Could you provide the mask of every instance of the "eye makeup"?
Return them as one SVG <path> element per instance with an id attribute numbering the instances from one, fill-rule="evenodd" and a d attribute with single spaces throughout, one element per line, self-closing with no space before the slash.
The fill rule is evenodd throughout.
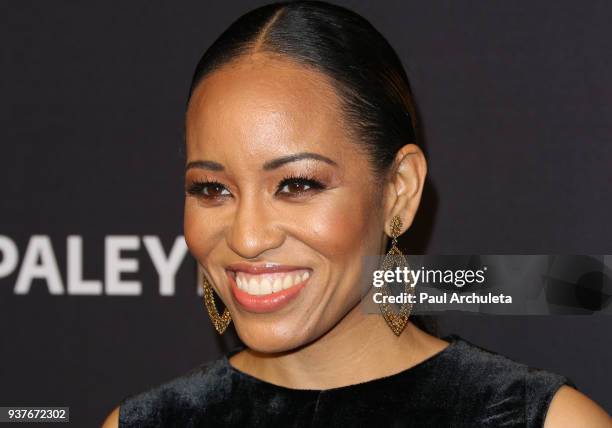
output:
<path id="1" fill-rule="evenodd" d="M 328 168 L 322 168 L 304 161 L 301 165 L 280 167 L 278 172 L 266 174 L 270 178 L 262 177 L 262 186 L 274 194 L 277 199 L 298 200 L 308 198 L 334 187 L 336 181 L 336 174 Z M 186 195 L 210 202 L 221 202 L 227 198 L 232 198 L 234 195 L 230 189 L 234 187 L 223 184 L 223 180 L 208 176 L 196 177 L 192 179 L 187 178 L 187 184 L 185 188 Z"/>
<path id="2" fill-rule="evenodd" d="M 302 174 L 291 174 L 284 177 L 277 185 L 275 195 L 293 198 L 301 196 L 307 193 L 315 193 L 326 189 L 326 185 L 316 178 L 310 175 Z M 218 199 L 231 196 L 231 194 L 225 185 L 215 180 L 194 180 L 186 187 L 186 194 L 190 196 L 201 197 L 205 199 Z"/>

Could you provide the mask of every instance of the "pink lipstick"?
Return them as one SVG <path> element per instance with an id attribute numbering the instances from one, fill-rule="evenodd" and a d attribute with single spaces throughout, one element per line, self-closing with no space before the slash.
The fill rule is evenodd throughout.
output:
<path id="1" fill-rule="evenodd" d="M 268 263 L 258 265 L 243 263 L 238 263 L 227 266 L 226 273 L 231 286 L 232 293 L 238 303 L 248 311 L 258 313 L 267 313 L 276 311 L 284 307 L 297 297 L 307 283 L 312 273 L 310 268 L 273 264 Z"/>

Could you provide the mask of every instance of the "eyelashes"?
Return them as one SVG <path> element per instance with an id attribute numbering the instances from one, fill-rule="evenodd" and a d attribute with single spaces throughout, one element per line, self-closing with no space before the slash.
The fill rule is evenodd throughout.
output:
<path id="1" fill-rule="evenodd" d="M 326 189 L 326 185 L 314 177 L 307 175 L 290 175 L 283 178 L 278 185 L 275 194 L 282 197 L 291 198 L 298 198 L 307 195 L 317 193 Z M 186 189 L 187 194 L 207 200 L 220 200 L 232 196 L 230 191 L 221 183 L 215 180 L 208 180 L 204 181 L 194 181 Z"/>
<path id="2" fill-rule="evenodd" d="M 280 182 L 277 188 L 277 193 L 282 191 L 286 194 L 299 194 L 307 192 L 324 190 L 326 187 L 323 183 L 313 177 L 303 175 L 287 176 Z"/>
<path id="3" fill-rule="evenodd" d="M 187 191 L 188 195 L 202 197 L 209 199 L 213 199 L 225 196 L 225 194 L 230 195 L 228 190 L 226 189 L 224 185 L 217 181 L 213 180 L 207 181 L 195 181 L 188 186 Z"/>

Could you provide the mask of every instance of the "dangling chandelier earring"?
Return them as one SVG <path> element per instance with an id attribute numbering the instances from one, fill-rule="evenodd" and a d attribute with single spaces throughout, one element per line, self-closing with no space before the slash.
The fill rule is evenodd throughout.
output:
<path id="1" fill-rule="evenodd" d="M 402 227 L 402 222 L 400 216 L 396 215 L 391 219 L 391 231 L 392 245 L 385 257 L 382 263 L 382 270 L 389 270 L 396 266 L 403 267 L 408 265 L 404 255 L 397 245 L 397 239 L 400 234 Z M 379 305 L 384 318 L 391 329 L 396 336 L 400 335 L 407 324 L 411 312 L 413 304 L 408 302 L 402 304 L 398 313 L 394 312 L 390 304 L 385 301 L 388 299 L 384 299 Z M 410 282 L 404 282 L 404 292 L 409 294 L 415 289 L 410 286 Z M 388 285 L 384 284 L 382 292 L 386 298 L 388 295 Z"/>
<path id="2" fill-rule="evenodd" d="M 210 318 L 215 329 L 220 335 L 224 333 L 231 321 L 231 316 L 229 310 L 225 308 L 222 315 L 220 315 L 217 309 L 215 304 L 213 290 L 211 286 L 204 275 L 203 277 L 204 302 Z"/>

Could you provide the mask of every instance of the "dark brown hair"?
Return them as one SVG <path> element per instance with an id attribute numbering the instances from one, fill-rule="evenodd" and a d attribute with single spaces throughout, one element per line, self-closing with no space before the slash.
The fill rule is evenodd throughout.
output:
<path id="1" fill-rule="evenodd" d="M 320 71 L 333 81 L 342 104 L 346 120 L 360 145 L 371 158 L 374 173 L 380 178 L 384 177 L 392 163 L 398 150 L 406 144 L 413 143 L 418 144 L 416 113 L 408 79 L 401 61 L 387 40 L 365 18 L 346 8 L 321 1 L 294 1 L 273 3 L 255 9 L 243 15 L 231 24 L 204 53 L 196 67 L 189 91 L 187 103 L 198 84 L 207 75 L 243 55 L 253 52 L 264 52 L 284 57 Z M 435 324 L 430 317 L 413 317 L 413 322 L 423 329 L 435 334 Z"/>

